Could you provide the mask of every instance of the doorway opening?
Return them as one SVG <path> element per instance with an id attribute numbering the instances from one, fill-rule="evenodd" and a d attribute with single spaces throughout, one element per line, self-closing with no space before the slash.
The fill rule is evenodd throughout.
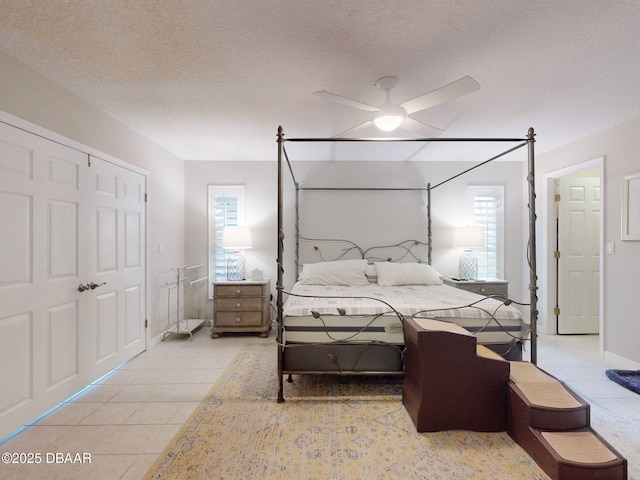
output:
<path id="1" fill-rule="evenodd" d="M 599 312 L 600 244 L 599 231 L 601 212 L 601 197 L 600 170 L 597 166 L 555 178 L 556 188 L 555 202 L 556 208 L 556 248 L 554 252 L 556 284 L 555 299 L 556 334 L 599 334 Z"/>
<path id="2" fill-rule="evenodd" d="M 548 334 L 602 334 L 602 291 L 603 235 L 602 203 L 603 169 L 604 157 L 595 159 L 545 174 L 543 202 L 546 220 L 543 224 L 543 264 L 544 316 L 546 320 L 541 331 Z M 600 335 L 600 347 L 604 340 Z"/>

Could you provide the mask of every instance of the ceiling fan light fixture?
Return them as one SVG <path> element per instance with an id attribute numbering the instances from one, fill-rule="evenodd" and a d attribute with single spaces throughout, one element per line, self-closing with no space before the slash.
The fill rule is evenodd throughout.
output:
<path id="1" fill-rule="evenodd" d="M 416 112 L 437 106 L 464 95 L 471 93 L 481 88 L 478 82 L 469 76 L 463 77 L 437 89 L 399 104 L 392 103 L 390 99 L 391 92 L 398 83 L 398 78 L 394 76 L 386 76 L 378 79 L 375 85 L 386 93 L 386 100 L 382 105 L 374 106 L 322 90 L 313 93 L 318 97 L 365 111 L 373 113 L 369 120 L 355 127 L 349 129 L 336 136 L 342 136 L 367 127 L 372 123 L 380 130 L 386 132 L 392 132 L 404 123 L 404 128 L 410 131 L 418 129 L 423 130 L 420 125 L 426 126 L 432 132 L 436 132 L 435 135 L 442 133 L 442 129 L 421 122 L 409 116 Z"/>
<path id="2" fill-rule="evenodd" d="M 404 120 L 406 115 L 402 112 L 393 112 L 388 110 L 376 113 L 371 120 L 375 126 L 384 132 L 392 132 L 401 125 Z"/>

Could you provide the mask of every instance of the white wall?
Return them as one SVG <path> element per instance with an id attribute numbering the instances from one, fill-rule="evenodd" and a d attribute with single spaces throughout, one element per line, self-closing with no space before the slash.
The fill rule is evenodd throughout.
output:
<path id="1" fill-rule="evenodd" d="M 427 240 L 426 194 L 414 192 L 318 192 L 310 191 L 301 193 L 301 231 L 302 235 L 345 238 L 355 241 L 364 247 L 389 244 L 408 239 Z M 488 164 L 432 190 L 431 201 L 433 241 L 433 266 L 445 275 L 457 275 L 460 251 L 453 248 L 453 228 L 470 224 L 466 186 L 471 185 L 503 185 L 505 189 L 505 276 L 510 282 L 510 294 L 516 299 L 523 299 L 522 275 L 523 241 L 522 205 L 523 199 L 523 171 L 521 162 L 506 161 Z M 430 183 L 434 185 L 475 165 L 467 162 L 297 162 L 293 167 L 300 186 L 341 187 L 423 187 Z"/>
<path id="2" fill-rule="evenodd" d="M 637 273 L 640 268 L 640 242 L 621 242 L 621 191 L 623 175 L 640 171 L 640 162 L 636 145 L 637 133 L 640 129 L 640 117 L 634 119 L 553 151 L 537 157 L 536 186 L 537 193 L 543 191 L 542 179 L 545 173 L 554 171 L 599 157 L 604 156 L 604 181 L 602 190 L 604 198 L 604 244 L 611 242 L 615 244 L 615 254 L 605 254 L 603 261 L 604 288 L 603 297 L 603 346 L 605 355 L 640 364 L 640 352 L 637 332 L 638 308 L 636 304 L 637 290 Z M 540 223 L 549 221 L 546 212 L 541 212 Z M 544 138 L 541 133 L 536 141 L 543 142 Z M 540 263 L 547 259 L 539 258 Z M 538 255 L 542 254 L 539 247 Z"/>
<path id="3" fill-rule="evenodd" d="M 147 269 L 148 281 L 147 302 L 148 307 L 147 316 L 150 322 L 149 337 L 154 338 L 166 328 L 166 293 L 163 286 L 171 277 L 171 266 L 184 264 L 184 162 L 72 94 L 6 55 L 0 52 L 0 110 L 14 116 L 82 144 L 148 171 L 147 191 L 149 198 L 147 210 Z M 159 243 L 163 243 L 163 253 L 158 252 Z"/>
<path id="4" fill-rule="evenodd" d="M 207 264 L 207 185 L 246 185 L 246 224 L 253 229 L 254 247 L 246 253 L 247 270 L 259 267 L 271 281 L 275 292 L 277 245 L 277 174 L 275 162 L 214 162 L 186 161 L 185 166 L 186 261 Z M 353 240 L 365 247 L 395 243 L 408 239 L 426 240 L 426 195 L 420 192 L 324 192 L 306 191 L 300 193 L 301 215 L 301 233 L 306 236 L 333 237 Z M 523 168 L 521 162 L 497 162 L 485 166 L 432 191 L 432 211 L 434 239 L 433 265 L 445 275 L 457 275 L 459 251 L 452 249 L 452 227 L 468 224 L 464 203 L 467 185 L 505 185 L 505 220 L 507 232 L 505 240 L 505 277 L 510 280 L 510 292 L 515 300 L 528 300 L 523 289 L 522 272 L 524 251 L 522 211 L 523 197 Z M 427 182 L 437 183 L 469 167 L 471 163 L 364 162 L 292 162 L 296 179 L 302 187 L 424 187 Z M 293 227 L 295 218 L 293 210 L 293 189 L 288 186 L 285 198 L 286 209 L 284 222 L 287 240 L 285 250 L 285 273 L 294 272 Z M 291 286 L 293 275 L 285 275 L 285 289 Z"/>
<path id="5" fill-rule="evenodd" d="M 221 162 L 187 161 L 185 165 L 185 233 L 185 263 L 208 265 L 208 185 L 245 185 L 245 224 L 252 229 L 252 241 L 253 247 L 245 252 L 246 271 L 249 272 L 255 268 L 262 269 L 265 278 L 272 279 L 272 292 L 275 292 L 276 275 L 277 203 L 277 174 L 275 162 Z M 212 318 L 212 304 L 207 300 L 206 307 L 207 318 Z"/>

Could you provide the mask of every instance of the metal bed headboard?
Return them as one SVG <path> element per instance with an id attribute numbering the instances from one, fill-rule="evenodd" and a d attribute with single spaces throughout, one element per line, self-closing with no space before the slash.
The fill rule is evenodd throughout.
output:
<path id="1" fill-rule="evenodd" d="M 366 259 L 368 263 L 379 262 L 401 262 L 406 261 L 430 264 L 429 247 L 428 243 L 414 239 L 408 239 L 393 244 L 377 245 L 366 247 L 348 239 L 332 238 L 310 238 L 301 236 L 296 231 L 296 239 L 299 245 L 307 245 L 306 252 L 301 252 L 301 257 L 306 253 L 306 259 L 312 253 L 317 260 L 322 262 L 349 259 Z M 301 258 L 296 258 L 297 271 L 300 272 L 302 268 Z M 427 251 L 427 258 L 425 258 L 424 251 L 425 247 Z"/>
<path id="2" fill-rule="evenodd" d="M 279 125 L 277 135 L 278 214 L 277 265 L 277 297 L 276 301 L 277 317 L 277 341 L 280 346 L 283 340 L 283 316 L 284 232 L 283 213 L 284 171 L 287 166 L 295 188 L 296 265 L 299 261 L 299 191 L 304 190 L 365 190 L 369 191 L 410 190 L 421 190 L 427 192 L 427 229 L 428 263 L 431 263 L 432 240 L 431 211 L 431 190 L 497 159 L 526 146 L 528 153 L 528 172 L 527 176 L 528 190 L 529 234 L 527 250 L 527 257 L 529 268 L 530 316 L 531 342 L 531 363 L 537 364 L 537 322 L 538 318 L 537 299 L 536 239 L 535 224 L 536 220 L 535 203 L 535 155 L 534 151 L 535 137 L 534 128 L 529 128 L 526 137 L 522 138 L 409 138 L 405 139 L 373 138 L 297 138 L 285 139 L 283 127 Z M 301 142 L 305 143 L 328 142 L 460 142 L 495 142 L 517 144 L 498 154 L 432 186 L 429 182 L 426 187 L 410 188 L 342 188 L 320 187 L 301 187 L 296 178 L 285 147 L 285 142 Z M 282 349 L 278 349 L 278 358 L 279 372 L 282 364 Z M 280 392 L 282 392 L 282 375 L 279 375 Z"/>

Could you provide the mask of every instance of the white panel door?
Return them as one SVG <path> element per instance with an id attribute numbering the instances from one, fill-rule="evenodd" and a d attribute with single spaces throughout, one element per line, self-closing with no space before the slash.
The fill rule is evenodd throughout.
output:
<path id="1" fill-rule="evenodd" d="M 88 365 L 94 377 L 102 375 L 145 349 L 144 315 L 145 307 L 145 176 L 95 157 L 91 157 L 89 173 L 92 192 L 90 208 L 92 212 L 88 237 L 90 244 L 96 247 L 90 250 L 88 258 L 88 277 L 91 289 L 88 293 L 89 315 L 97 319 L 91 334 L 91 343 L 96 347 L 87 351 Z"/>
<path id="2" fill-rule="evenodd" d="M 82 294 L 77 290 L 86 269 L 86 255 L 81 236 L 87 226 L 86 191 L 87 155 L 0 123 L 0 220 L 2 227 L 0 238 L 0 386 L 0 437 L 9 433 L 84 387 L 87 382 L 82 376 L 79 354 L 81 341 L 86 334 L 86 319 L 81 316 Z"/>
<path id="3" fill-rule="evenodd" d="M 0 123 L 0 265 L 0 438 L 21 427 L 145 348 L 144 322 L 145 310 L 145 176 L 92 157 L 90 167 L 88 155 L 13 127 Z"/>
<path id="4" fill-rule="evenodd" d="M 560 179 L 559 231 L 558 236 L 560 254 L 558 288 L 560 313 L 558 317 L 558 334 L 586 334 L 599 332 L 599 262 L 600 190 L 599 177 L 582 177 L 568 176 Z"/>

